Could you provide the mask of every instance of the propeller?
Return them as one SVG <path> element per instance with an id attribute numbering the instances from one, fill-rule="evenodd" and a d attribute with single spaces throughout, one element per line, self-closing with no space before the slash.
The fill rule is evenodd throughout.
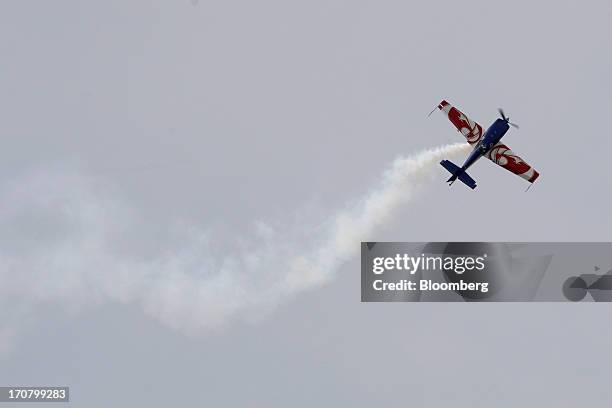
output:
<path id="1" fill-rule="evenodd" d="M 504 109 L 498 108 L 498 112 L 499 112 L 503 120 L 507 122 L 509 125 L 514 127 L 517 129 L 519 129 L 519 127 L 517 124 L 511 123 L 509 117 L 506 117 L 503 110 Z"/>

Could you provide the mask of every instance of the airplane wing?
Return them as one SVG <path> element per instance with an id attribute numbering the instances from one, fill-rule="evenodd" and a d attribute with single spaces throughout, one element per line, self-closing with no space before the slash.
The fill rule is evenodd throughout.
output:
<path id="1" fill-rule="evenodd" d="M 539 177 L 539 173 L 537 171 L 511 150 L 505 144 L 498 142 L 486 155 L 491 161 L 532 183 Z"/>
<path id="2" fill-rule="evenodd" d="M 473 145 L 479 142 L 483 135 L 483 129 L 481 125 L 471 120 L 463 113 L 451 105 L 444 99 L 437 107 L 446 114 L 449 120 L 450 120 L 460 133 L 462 133 L 470 145 Z"/>

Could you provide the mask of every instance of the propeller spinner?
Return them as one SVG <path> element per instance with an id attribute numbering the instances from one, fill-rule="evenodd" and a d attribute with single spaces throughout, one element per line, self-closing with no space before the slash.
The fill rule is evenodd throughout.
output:
<path id="1" fill-rule="evenodd" d="M 517 124 L 511 123 L 509 117 L 506 117 L 503 110 L 504 109 L 498 108 L 498 110 L 503 120 L 507 122 L 509 125 L 514 127 L 517 129 L 519 129 L 519 127 Z"/>

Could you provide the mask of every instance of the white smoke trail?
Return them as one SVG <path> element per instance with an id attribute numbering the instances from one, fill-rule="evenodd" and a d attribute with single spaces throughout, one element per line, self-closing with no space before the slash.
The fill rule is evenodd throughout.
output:
<path id="1" fill-rule="evenodd" d="M 340 265 L 358 253 L 361 241 L 375 241 L 374 235 L 376 228 L 389 222 L 400 207 L 414 197 L 415 193 L 429 177 L 442 158 L 451 158 L 467 151 L 470 147 L 464 143 L 456 143 L 424 151 L 409 157 L 401 157 L 395 160 L 383 176 L 380 186 L 352 205 L 337 213 L 330 221 L 326 235 L 309 257 L 296 257 L 294 267 L 286 277 L 288 292 L 309 287 L 332 277 Z"/>
<path id="2" fill-rule="evenodd" d="M 178 250 L 146 258 L 127 254 L 115 243 L 124 233 L 132 214 L 115 200 L 98 192 L 91 181 L 81 176 L 45 173 L 27 177 L 0 188 L 0 350 L 8 349 L 8 339 L 13 337 L 21 321 L 32 318 L 42 306 L 56 305 L 73 312 L 107 302 L 141 305 L 145 313 L 158 319 L 169 326 L 187 333 L 198 333 L 223 326 L 238 317 L 251 318 L 264 313 L 301 291 L 315 287 L 333 278 L 341 264 L 358 254 L 360 241 L 375 240 L 376 228 L 388 222 L 400 206 L 409 201 L 443 158 L 450 158 L 466 151 L 468 145 L 461 143 L 428 150 L 412 156 L 395 160 L 383 176 L 380 186 L 326 220 L 321 226 L 307 230 L 304 226 L 279 230 L 260 223 L 252 240 L 228 256 L 217 256 L 212 252 L 208 234 L 187 228 L 181 232 L 188 237 Z"/>

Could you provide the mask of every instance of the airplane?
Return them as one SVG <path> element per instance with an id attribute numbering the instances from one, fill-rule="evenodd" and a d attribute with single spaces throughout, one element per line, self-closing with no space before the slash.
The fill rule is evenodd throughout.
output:
<path id="1" fill-rule="evenodd" d="M 436 107 L 446 114 L 449 120 L 474 148 L 460 168 L 449 160 L 443 160 L 439 163 L 451 173 L 451 177 L 446 181 L 451 185 L 458 179 L 472 189 L 476 189 L 476 182 L 465 171 L 480 158 L 484 156 L 495 163 L 528 181 L 532 185 L 539 176 L 539 172 L 532 167 L 500 141 L 512 125 L 518 129 L 518 125 L 511 122 L 502 109 L 498 109 L 501 118 L 496 119 L 490 127 L 484 133 L 481 125 L 473 121 L 455 107 L 444 100 Z M 433 114 L 435 107 L 429 115 Z"/>

